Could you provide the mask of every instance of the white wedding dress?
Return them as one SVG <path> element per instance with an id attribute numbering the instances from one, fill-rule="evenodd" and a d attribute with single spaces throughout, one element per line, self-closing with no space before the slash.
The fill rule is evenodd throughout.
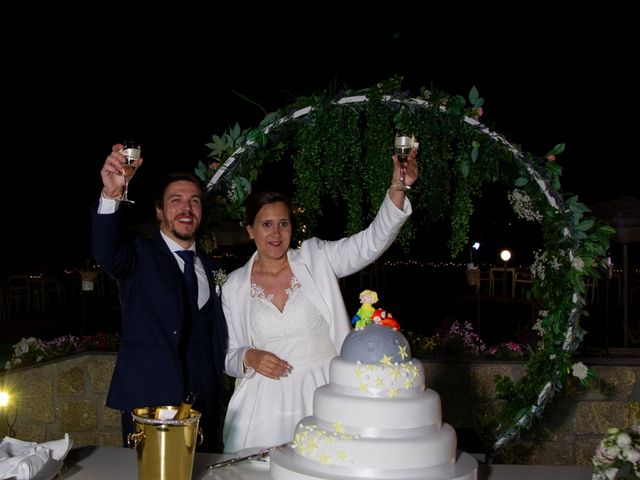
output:
<path id="1" fill-rule="evenodd" d="M 327 322 L 304 294 L 303 289 L 294 277 L 291 282 L 291 288 L 287 289 L 288 298 L 281 313 L 278 309 L 257 285 L 252 284 L 251 295 L 251 324 L 250 328 L 253 347 L 268 351 L 287 361 L 292 367 L 291 373 L 275 381 L 257 373 L 251 377 L 237 380 L 234 392 L 228 406 L 223 435 L 225 452 L 234 452 L 251 447 L 267 447 L 291 441 L 297 423 L 304 417 L 312 414 L 313 396 L 316 388 L 329 382 L 329 362 L 337 354 L 329 336 L 329 326 Z"/>

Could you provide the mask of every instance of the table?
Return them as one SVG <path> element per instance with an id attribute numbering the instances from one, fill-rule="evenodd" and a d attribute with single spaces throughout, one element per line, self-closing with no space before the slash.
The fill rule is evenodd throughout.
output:
<path id="1" fill-rule="evenodd" d="M 135 450 L 112 447 L 78 447 L 70 451 L 64 463 L 63 474 L 55 480 L 137 480 L 137 468 Z M 478 480 L 538 480 L 561 479 L 590 480 L 592 476 L 592 466 L 552 466 L 530 465 L 479 465 Z M 238 464 L 232 467 L 212 470 L 207 470 L 206 466 L 214 462 L 230 458 L 232 455 L 220 454 L 198 454 L 195 459 L 193 480 L 270 480 L 268 467 L 249 463 Z"/>

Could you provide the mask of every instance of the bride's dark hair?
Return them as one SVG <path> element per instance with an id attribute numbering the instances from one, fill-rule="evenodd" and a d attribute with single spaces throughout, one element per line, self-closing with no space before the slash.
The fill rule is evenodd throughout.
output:
<path id="1" fill-rule="evenodd" d="M 293 222 L 293 214 L 290 200 L 287 196 L 279 192 L 268 192 L 254 192 L 247 197 L 244 204 L 245 210 L 242 222 L 243 226 L 253 225 L 256 216 L 263 206 L 279 202 L 283 202 L 287 207 L 289 215 L 289 219 Z"/>

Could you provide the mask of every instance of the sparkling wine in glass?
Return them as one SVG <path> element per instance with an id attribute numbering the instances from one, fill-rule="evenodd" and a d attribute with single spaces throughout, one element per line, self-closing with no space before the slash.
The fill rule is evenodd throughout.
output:
<path id="1" fill-rule="evenodd" d="M 121 152 L 125 157 L 125 162 L 122 166 L 122 173 L 125 181 L 124 186 L 123 195 L 120 201 L 128 203 L 136 203 L 128 198 L 128 185 L 138 166 L 141 153 L 141 146 L 135 142 L 129 141 L 125 141 L 123 144 L 123 148 Z"/>
<path id="2" fill-rule="evenodd" d="M 397 133 L 395 137 L 394 150 L 400 164 L 400 173 L 399 184 L 396 188 L 403 190 L 407 190 L 411 188 L 406 185 L 404 180 L 406 163 L 408 157 L 414 145 L 415 139 L 414 137 L 404 133 Z"/>

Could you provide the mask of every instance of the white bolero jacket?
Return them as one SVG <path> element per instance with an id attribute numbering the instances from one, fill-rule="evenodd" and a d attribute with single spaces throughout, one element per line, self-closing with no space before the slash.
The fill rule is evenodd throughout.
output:
<path id="1" fill-rule="evenodd" d="M 343 340 L 350 331 L 350 321 L 342 296 L 338 280 L 361 270 L 381 256 L 393 242 L 402 226 L 412 212 L 410 202 L 406 199 L 401 211 L 391 201 L 387 194 L 375 218 L 365 230 L 351 236 L 335 241 L 326 241 L 314 237 L 304 241 L 298 249 L 288 249 L 288 260 L 294 275 L 300 283 L 304 292 L 329 323 L 331 340 L 337 352 L 340 352 Z M 222 301 L 229 334 L 228 346 L 225 359 L 225 370 L 228 375 L 235 377 L 247 377 L 251 372 L 244 372 L 243 359 L 245 351 L 253 346 L 250 334 L 250 303 L 252 266 L 257 256 L 256 251 L 245 265 L 232 272 L 222 287 Z"/>

